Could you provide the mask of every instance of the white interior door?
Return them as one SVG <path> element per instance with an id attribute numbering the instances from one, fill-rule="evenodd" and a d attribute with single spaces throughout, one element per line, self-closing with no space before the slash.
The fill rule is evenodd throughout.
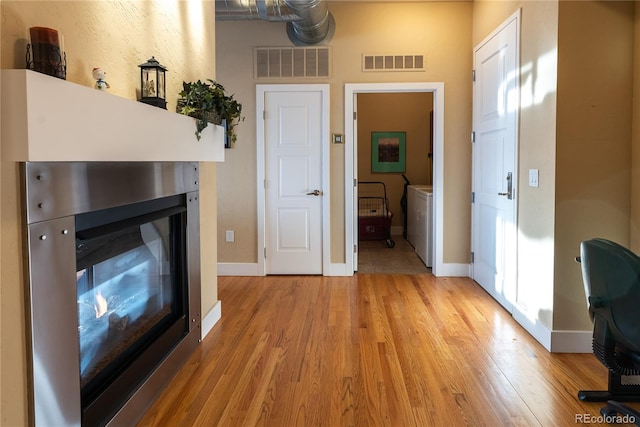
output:
<path id="1" fill-rule="evenodd" d="M 322 210 L 324 194 L 322 176 L 322 91 L 298 92 L 265 92 L 264 103 L 265 168 L 265 196 L 266 200 L 265 231 L 265 269 L 267 274 L 323 274 Z"/>
<path id="2" fill-rule="evenodd" d="M 518 15 L 514 15 L 474 50 L 475 81 L 473 95 L 473 127 L 475 133 L 473 147 L 473 183 L 474 201 L 472 208 L 473 279 L 478 283 L 511 313 L 516 295 L 516 197 L 517 179 L 516 162 L 518 105 Z"/>

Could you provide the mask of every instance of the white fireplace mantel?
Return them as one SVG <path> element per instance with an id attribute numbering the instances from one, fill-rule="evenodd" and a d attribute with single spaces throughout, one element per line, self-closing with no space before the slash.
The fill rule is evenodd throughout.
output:
<path id="1" fill-rule="evenodd" d="M 202 137 L 199 142 L 194 135 L 196 128 L 193 118 L 189 117 L 29 70 L 1 70 L 1 109 L 2 155 L 3 161 L 27 162 L 88 161 L 224 161 L 224 129 L 220 126 L 210 125 L 202 133 Z"/>

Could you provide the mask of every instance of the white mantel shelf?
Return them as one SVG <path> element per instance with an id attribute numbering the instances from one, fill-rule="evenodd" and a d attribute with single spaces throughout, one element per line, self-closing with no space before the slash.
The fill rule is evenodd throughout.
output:
<path id="1" fill-rule="evenodd" d="M 224 161 L 224 129 L 220 126 L 210 125 L 203 132 L 200 141 L 195 138 L 195 120 L 189 117 L 29 70 L 1 70 L 1 107 L 2 161 L 30 162 L 85 161 Z"/>

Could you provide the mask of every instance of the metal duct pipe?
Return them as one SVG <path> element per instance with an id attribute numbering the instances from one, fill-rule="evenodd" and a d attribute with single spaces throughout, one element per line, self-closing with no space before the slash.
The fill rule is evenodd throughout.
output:
<path id="1" fill-rule="evenodd" d="M 233 20 L 264 20 L 274 22 L 287 22 L 287 33 L 291 41 L 296 45 L 307 45 L 320 43 L 333 33 L 335 26 L 334 20 L 328 9 L 326 0 L 216 0 L 216 20 L 224 21 Z"/>
<path id="2" fill-rule="evenodd" d="M 316 44 L 322 41 L 329 33 L 333 25 L 333 19 L 328 10 L 327 4 L 325 0 L 283 0 L 301 19 L 298 21 L 293 21 L 287 24 L 287 32 L 290 39 L 294 44 Z"/>
<path id="3" fill-rule="evenodd" d="M 290 21 L 300 19 L 300 17 L 290 10 L 283 0 L 215 0 L 215 12 L 216 20 L 224 21 L 237 20 L 262 20 L 276 22 Z"/>

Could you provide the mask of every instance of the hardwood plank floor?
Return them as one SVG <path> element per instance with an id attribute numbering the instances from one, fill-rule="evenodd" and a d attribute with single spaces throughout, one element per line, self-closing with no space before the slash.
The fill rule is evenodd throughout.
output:
<path id="1" fill-rule="evenodd" d="M 575 426 L 577 413 L 598 416 L 602 404 L 580 402 L 576 397 L 578 389 L 602 389 L 606 387 L 606 369 L 590 354 L 549 354 L 470 278 L 436 278 L 431 275 L 357 275 L 349 278 L 306 276 L 220 277 L 218 285 L 224 316 L 138 424 L 140 426 L 335 426 Z"/>

